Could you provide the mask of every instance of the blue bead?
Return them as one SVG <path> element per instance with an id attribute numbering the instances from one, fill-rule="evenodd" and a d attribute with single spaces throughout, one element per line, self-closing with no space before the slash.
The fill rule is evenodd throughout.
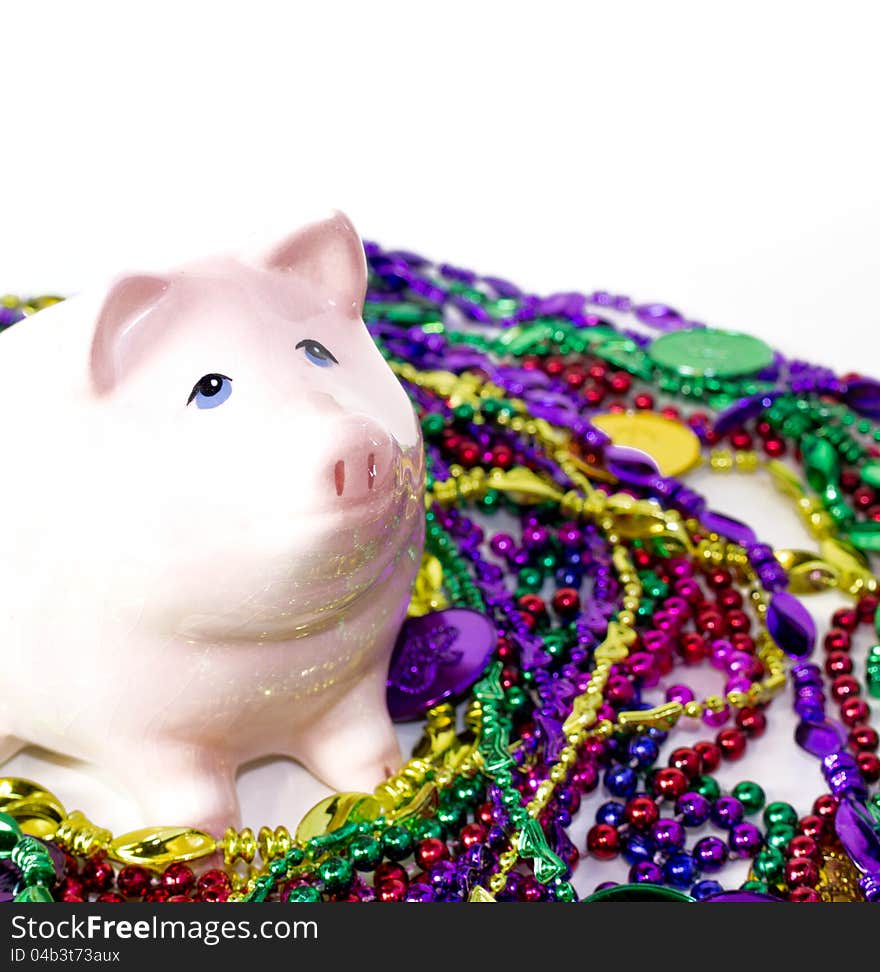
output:
<path id="1" fill-rule="evenodd" d="M 681 822 L 686 826 L 691 827 L 700 826 L 709 819 L 711 808 L 709 801 L 699 793 L 691 791 L 681 795 L 676 802 L 676 813 L 681 816 Z"/>
<path id="2" fill-rule="evenodd" d="M 624 804 L 614 801 L 607 801 L 598 808 L 596 812 L 596 823 L 602 823 L 617 827 L 623 823 L 625 818 L 624 814 L 625 810 Z"/>
<path id="3" fill-rule="evenodd" d="M 638 775 L 635 770 L 628 766 L 620 765 L 607 769 L 603 778 L 604 785 L 614 796 L 629 797 L 635 790 L 638 784 Z"/>
<path id="4" fill-rule="evenodd" d="M 624 859 L 630 864 L 635 864 L 641 861 L 648 861 L 652 860 L 656 850 L 652 842 L 646 836 L 636 833 L 631 835 L 624 841 L 622 849 Z"/>
<path id="5" fill-rule="evenodd" d="M 669 734 L 665 731 L 654 727 L 648 729 L 647 735 L 659 744 L 661 744 L 667 740 Z"/>
<path id="6" fill-rule="evenodd" d="M 667 882 L 674 887 L 681 888 L 688 888 L 699 875 L 698 867 L 691 855 L 685 852 L 679 852 L 670 856 L 664 866 L 664 876 Z"/>
<path id="7" fill-rule="evenodd" d="M 700 901 L 712 895 L 720 893 L 724 890 L 722 886 L 719 882 L 712 880 L 703 880 L 693 885 L 690 891 L 691 896 Z"/>
<path id="8" fill-rule="evenodd" d="M 573 567 L 579 567 L 582 563 L 582 555 L 577 551 L 567 551 L 565 554 L 565 561 L 568 566 Z"/>
<path id="9" fill-rule="evenodd" d="M 564 588 L 571 588 L 578 589 L 582 582 L 582 574 L 578 571 L 571 568 L 560 568 L 555 573 L 555 581 L 558 586 Z"/>

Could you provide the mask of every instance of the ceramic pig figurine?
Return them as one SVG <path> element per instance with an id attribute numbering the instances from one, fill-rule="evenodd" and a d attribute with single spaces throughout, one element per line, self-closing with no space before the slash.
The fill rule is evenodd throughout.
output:
<path id="1" fill-rule="evenodd" d="M 334 790 L 369 790 L 399 765 L 400 753 L 385 703 L 385 682 L 394 639 L 405 615 L 423 544 L 424 465 L 420 429 L 406 394 L 382 358 L 360 317 L 367 277 L 362 243 L 347 218 L 338 214 L 299 230 L 258 260 L 215 258 L 160 275 L 124 275 L 94 299 L 82 295 L 51 307 L 0 335 L 0 413 L 3 417 L 4 471 L 0 481 L 0 763 L 29 743 L 94 763 L 113 774 L 141 804 L 143 824 L 200 826 L 216 834 L 240 821 L 234 776 L 241 763 L 274 753 L 296 758 Z"/>

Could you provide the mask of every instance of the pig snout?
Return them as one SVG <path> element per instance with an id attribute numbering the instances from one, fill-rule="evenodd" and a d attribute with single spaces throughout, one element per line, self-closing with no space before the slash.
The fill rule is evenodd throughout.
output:
<path id="1" fill-rule="evenodd" d="M 331 498 L 345 502 L 379 500 L 394 482 L 394 450 L 392 440 L 388 435 L 373 431 L 343 437 L 330 462 L 328 476 Z"/>

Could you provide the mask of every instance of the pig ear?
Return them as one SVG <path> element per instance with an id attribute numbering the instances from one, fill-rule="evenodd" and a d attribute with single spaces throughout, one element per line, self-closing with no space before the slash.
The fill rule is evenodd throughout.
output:
<path id="1" fill-rule="evenodd" d="M 330 218 L 305 226 L 274 246 L 261 261 L 267 269 L 285 272 L 311 283 L 322 295 L 335 300 L 354 316 L 360 316 L 366 289 L 367 273 L 363 244 L 350 220 L 343 213 L 336 211 Z"/>
<path id="2" fill-rule="evenodd" d="M 164 296 L 170 287 L 170 280 L 159 276 L 141 275 L 128 275 L 117 280 L 108 291 L 98 316 L 92 341 L 90 356 L 90 368 L 93 384 L 99 393 L 108 392 L 116 385 L 126 369 L 143 354 L 148 345 L 143 336 L 143 320 Z"/>

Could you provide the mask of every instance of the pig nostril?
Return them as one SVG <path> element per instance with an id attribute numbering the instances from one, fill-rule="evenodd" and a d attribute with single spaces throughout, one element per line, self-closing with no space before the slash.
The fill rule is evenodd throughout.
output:
<path id="1" fill-rule="evenodd" d="M 336 492 L 337 496 L 341 496 L 344 488 L 345 474 L 344 461 L 340 460 L 335 463 L 334 473 Z"/>
<path id="2" fill-rule="evenodd" d="M 370 491 L 373 487 L 376 475 L 375 458 L 373 453 L 370 453 L 368 457 L 368 488 Z"/>

